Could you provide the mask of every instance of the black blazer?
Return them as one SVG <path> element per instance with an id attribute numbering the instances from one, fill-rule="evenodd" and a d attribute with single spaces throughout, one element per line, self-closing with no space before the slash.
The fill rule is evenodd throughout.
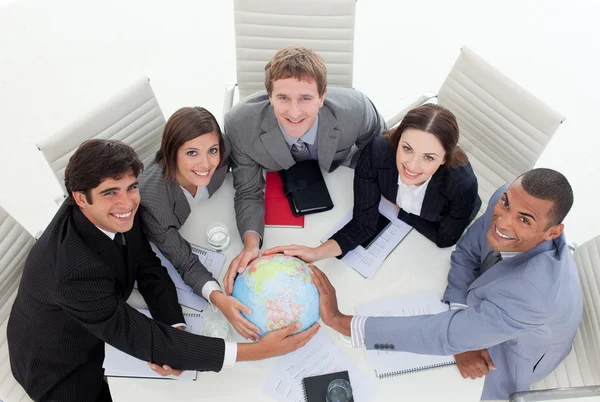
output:
<path id="1" fill-rule="evenodd" d="M 408 213 L 401 209 L 398 218 L 412 226 L 439 247 L 447 247 L 455 244 L 481 207 L 481 201 L 478 195 L 478 186 L 476 177 L 469 163 L 450 170 L 443 164 L 431 178 L 425 193 L 420 216 Z M 361 154 L 355 170 L 353 219 L 330 238 L 336 240 L 342 250 L 340 258 L 360 244 L 374 235 L 378 218 L 378 205 L 382 196 L 395 203 L 398 190 L 398 171 L 396 163 L 396 153 L 386 136 L 378 136 L 366 146 Z"/>
<path id="2" fill-rule="evenodd" d="M 133 228 L 125 234 L 128 254 L 126 265 L 118 246 L 92 224 L 68 198 L 63 204 L 27 258 L 18 293 L 8 321 L 7 335 L 11 368 L 14 376 L 33 400 L 80 401 L 95 401 L 102 385 L 105 342 L 142 360 L 171 365 L 175 368 L 220 371 L 224 356 L 224 340 L 201 337 L 170 327 L 185 320 L 177 300 L 176 290 L 165 269 L 152 251 L 140 227 L 139 218 L 136 214 Z M 126 304 L 135 280 L 155 320 L 151 320 Z"/>

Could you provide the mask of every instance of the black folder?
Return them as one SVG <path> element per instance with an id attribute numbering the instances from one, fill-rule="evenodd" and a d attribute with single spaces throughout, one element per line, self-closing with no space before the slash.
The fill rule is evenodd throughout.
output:
<path id="1" fill-rule="evenodd" d="M 349 378 L 348 371 L 342 371 L 333 373 L 303 378 L 303 381 L 305 392 L 307 402 L 324 402 L 326 399 L 328 385 L 335 379 L 344 379 L 349 382 Z M 353 396 L 350 401 L 350 402 L 354 401 Z"/>
<path id="2" fill-rule="evenodd" d="M 330 196 L 319 165 L 317 161 L 313 160 L 308 160 L 297 163 L 287 170 L 280 171 L 280 175 L 282 179 L 284 192 L 289 201 L 293 215 L 299 216 L 331 210 L 334 206 Z"/>

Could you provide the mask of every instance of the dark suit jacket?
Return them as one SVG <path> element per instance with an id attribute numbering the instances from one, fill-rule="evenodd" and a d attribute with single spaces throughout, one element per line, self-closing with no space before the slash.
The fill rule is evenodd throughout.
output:
<path id="1" fill-rule="evenodd" d="M 141 201 L 139 213 L 148 239 L 152 241 L 177 270 L 186 284 L 192 288 L 197 295 L 201 295 L 202 288 L 209 281 L 217 281 L 199 260 L 197 255 L 193 254 L 190 244 L 180 235 L 179 230 L 191 213 L 191 208 L 180 186 L 176 180 L 165 181 L 162 168 L 152 159 L 144 162 L 145 168 L 139 177 Z M 226 164 L 215 171 L 207 187 L 210 196 L 220 188 L 226 176 L 228 165 Z"/>
<path id="2" fill-rule="evenodd" d="M 469 163 L 450 170 L 442 165 L 431 178 L 425 193 L 420 216 L 408 213 L 401 209 L 398 218 L 409 224 L 441 248 L 454 245 L 470 222 L 474 219 L 481 206 L 481 201 L 478 195 L 478 186 L 476 177 Z M 361 154 L 355 170 L 353 219 L 335 234 L 331 237 L 340 245 L 343 255 L 374 235 L 378 218 L 378 205 L 382 196 L 395 203 L 398 190 L 398 171 L 396 163 L 396 152 L 389 143 L 387 136 L 379 136 L 367 145 Z"/>
<path id="3" fill-rule="evenodd" d="M 220 371 L 224 356 L 224 340 L 202 337 L 172 328 L 170 325 L 184 321 L 174 286 L 165 269 L 152 251 L 140 227 L 139 217 L 135 217 L 133 228 L 125 234 L 128 254 L 126 265 L 117 245 L 91 223 L 67 198 L 42 236 L 32 249 L 27 259 L 20 285 L 8 322 L 7 335 L 11 367 L 14 377 L 34 400 L 95 401 L 103 381 L 104 343 L 108 343 L 121 350 L 142 360 L 171 365 L 175 368 Z M 135 280 L 155 320 L 151 320 L 126 304 Z"/>

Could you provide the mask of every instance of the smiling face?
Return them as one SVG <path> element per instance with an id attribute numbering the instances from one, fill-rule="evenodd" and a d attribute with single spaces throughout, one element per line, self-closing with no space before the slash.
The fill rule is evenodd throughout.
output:
<path id="1" fill-rule="evenodd" d="M 539 199 L 529 195 L 523 188 L 519 177 L 510 186 L 497 202 L 493 211 L 492 224 L 487 233 L 487 241 L 492 249 L 502 252 L 522 252 L 530 250 L 545 241 L 554 239 L 559 236 L 564 228 L 563 224 L 549 226 L 549 214 L 553 206 L 553 201 Z"/>
<path id="2" fill-rule="evenodd" d="M 133 172 L 130 172 L 123 177 L 117 180 L 110 178 L 104 180 L 96 187 L 89 191 L 89 200 L 83 192 L 72 192 L 73 198 L 85 216 L 96 226 L 104 230 L 115 233 L 119 232 L 123 233 L 128 231 L 132 228 L 135 214 L 138 208 L 140 201 L 140 195 L 138 189 L 138 182 Z"/>
<path id="3" fill-rule="evenodd" d="M 397 148 L 396 159 L 397 166 L 402 183 L 409 185 L 418 185 L 422 184 L 432 176 L 445 161 L 445 152 L 441 143 L 433 134 L 420 130 L 412 128 L 408 128 L 403 131 Z"/>
<path id="4" fill-rule="evenodd" d="M 194 195 L 198 187 L 208 185 L 214 172 L 220 163 L 219 134 L 212 132 L 196 137 L 184 143 L 177 151 L 177 166 L 176 179 L 179 184 Z"/>
<path id="5" fill-rule="evenodd" d="M 277 120 L 289 136 L 298 138 L 305 134 L 313 125 L 318 115 L 319 110 L 323 105 L 325 94 L 321 97 L 319 97 L 317 85 L 315 81 L 306 79 L 300 80 L 292 77 L 273 81 L 272 86 L 272 92 L 269 98 L 274 110 Z"/>

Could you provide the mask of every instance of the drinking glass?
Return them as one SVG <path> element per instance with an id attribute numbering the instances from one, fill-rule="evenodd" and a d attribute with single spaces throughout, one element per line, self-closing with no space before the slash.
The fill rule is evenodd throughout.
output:
<path id="1" fill-rule="evenodd" d="M 218 251 L 222 251 L 226 249 L 229 245 L 230 241 L 230 237 L 227 226 L 221 222 L 214 222 L 208 226 L 207 231 L 207 235 L 209 244 L 214 250 Z"/>
<path id="2" fill-rule="evenodd" d="M 352 389 L 349 382 L 344 379 L 335 379 L 328 385 L 326 397 L 326 402 L 349 402 L 352 397 Z"/>

